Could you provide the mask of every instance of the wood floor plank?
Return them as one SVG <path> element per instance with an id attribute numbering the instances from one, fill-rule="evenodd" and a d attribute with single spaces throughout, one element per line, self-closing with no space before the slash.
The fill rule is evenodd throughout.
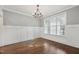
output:
<path id="1" fill-rule="evenodd" d="M 79 55 L 79 48 L 77 48 L 67 45 L 56 42 L 46 39 L 42 38 L 37 38 L 33 40 L 30 40 L 26 41 L 13 44 L 8 45 L 1 47 L 0 48 L 0 53 L 3 54 L 43 54 L 45 53 L 44 49 L 45 50 L 44 46 L 45 48 L 44 43 L 47 43 L 50 47 L 49 48 L 53 47 L 58 48 L 56 49 L 60 49 L 66 52 L 66 53 L 73 54 L 77 53 L 76 54 L 78 53 Z M 47 48 L 47 49 L 48 49 L 48 48 Z"/>

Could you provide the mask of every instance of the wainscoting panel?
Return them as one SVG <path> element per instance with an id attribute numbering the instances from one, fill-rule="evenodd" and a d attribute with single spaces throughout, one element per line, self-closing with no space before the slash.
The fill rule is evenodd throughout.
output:
<path id="1" fill-rule="evenodd" d="M 67 25 L 66 28 L 65 36 L 69 39 L 70 44 L 73 46 L 75 46 L 79 48 L 79 24 L 75 25 Z"/>
<path id="2" fill-rule="evenodd" d="M 1 42 L 0 42 L 0 46 L 2 46 L 15 43 L 18 42 L 29 40 L 39 37 L 41 36 L 39 35 L 43 32 L 41 32 L 42 27 L 32 27 L 18 26 L 5 26 L 3 29 L 2 33 L 0 35 L 0 41 L 3 41 Z"/>

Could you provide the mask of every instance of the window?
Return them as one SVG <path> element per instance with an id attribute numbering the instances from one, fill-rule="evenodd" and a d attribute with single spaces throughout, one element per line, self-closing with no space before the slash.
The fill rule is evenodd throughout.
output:
<path id="1" fill-rule="evenodd" d="M 64 33 L 65 24 L 66 20 L 65 22 L 66 18 L 66 13 L 63 13 L 59 14 L 52 16 L 49 17 L 44 19 L 44 33 L 46 34 L 50 34 L 53 35 L 51 34 L 56 35 L 63 35 Z"/>

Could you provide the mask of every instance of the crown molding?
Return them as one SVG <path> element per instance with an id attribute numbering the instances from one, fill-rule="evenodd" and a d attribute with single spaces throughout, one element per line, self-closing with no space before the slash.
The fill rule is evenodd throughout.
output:
<path id="1" fill-rule="evenodd" d="M 8 8 L 3 7 L 2 10 L 2 11 L 6 11 L 13 12 L 19 14 L 30 17 L 32 17 L 32 15 L 25 13 L 18 11 Z"/>
<path id="2" fill-rule="evenodd" d="M 54 12 L 48 13 L 48 16 L 44 16 L 44 19 L 51 16 L 64 12 L 74 7 L 78 6 L 79 5 L 75 5 L 62 9 L 58 10 Z"/>
<path id="3" fill-rule="evenodd" d="M 43 19 L 57 14 L 62 12 L 67 11 L 67 10 L 77 6 L 78 5 L 75 5 L 71 6 L 67 8 L 61 9 L 54 12 L 48 13 L 48 15 L 44 16 L 43 15 Z M 8 8 L 3 7 L 2 10 L 3 12 L 3 10 L 16 13 L 30 17 L 31 17 L 33 16 L 27 13 L 24 13 L 19 11 Z"/>

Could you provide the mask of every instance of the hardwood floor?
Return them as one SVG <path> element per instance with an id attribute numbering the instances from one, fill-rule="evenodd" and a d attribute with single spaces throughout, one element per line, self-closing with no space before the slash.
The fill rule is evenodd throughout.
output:
<path id="1" fill-rule="evenodd" d="M 42 38 L 36 38 L 38 39 L 30 40 L 26 41 L 13 44 L 4 46 L 2 47 L 0 47 L 0 53 L 3 54 L 43 54 L 47 53 L 45 54 L 55 53 L 61 53 L 59 54 L 64 53 L 73 54 L 77 53 L 75 54 L 79 53 L 79 48 L 77 48 L 63 44 L 56 42 L 46 39 Z M 60 50 L 62 52 L 59 52 Z M 57 51 L 58 51 L 58 52 L 57 52 Z"/>

